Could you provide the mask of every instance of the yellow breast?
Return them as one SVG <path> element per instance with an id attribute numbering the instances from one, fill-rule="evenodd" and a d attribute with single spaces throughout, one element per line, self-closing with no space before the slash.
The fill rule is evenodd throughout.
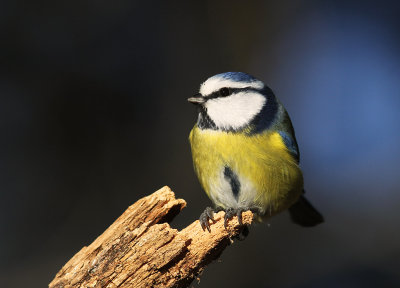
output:
<path id="1" fill-rule="evenodd" d="M 263 133 L 252 135 L 241 133 L 224 132 L 206 129 L 202 130 L 195 126 L 190 133 L 189 140 L 190 140 L 195 171 L 204 190 L 215 204 L 224 208 L 259 208 L 264 214 L 273 215 L 287 208 L 294 203 L 302 192 L 303 186 L 302 173 L 297 163 L 289 153 L 279 133 L 267 131 Z M 241 185 L 238 199 L 232 198 L 232 192 L 223 175 L 224 168 L 228 166 L 238 176 Z"/>

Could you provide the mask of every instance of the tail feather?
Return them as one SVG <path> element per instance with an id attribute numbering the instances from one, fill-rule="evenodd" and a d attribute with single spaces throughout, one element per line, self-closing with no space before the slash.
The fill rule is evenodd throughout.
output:
<path id="1" fill-rule="evenodd" d="M 311 204 L 304 196 L 301 196 L 289 209 L 289 211 L 292 221 L 297 224 L 306 227 L 312 227 L 324 222 L 324 218 L 323 217 Z"/>

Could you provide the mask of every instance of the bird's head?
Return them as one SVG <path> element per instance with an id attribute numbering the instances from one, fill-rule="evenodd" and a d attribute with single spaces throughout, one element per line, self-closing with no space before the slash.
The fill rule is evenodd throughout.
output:
<path id="1" fill-rule="evenodd" d="M 207 129 L 207 128 L 219 130 L 236 131 L 247 127 L 255 122 L 260 113 L 275 113 L 277 104 L 275 97 L 271 90 L 262 82 L 254 77 L 242 72 L 226 72 L 210 77 L 200 86 L 199 93 L 188 99 L 189 102 L 198 105 L 199 109 L 199 114 L 197 123 L 200 128 Z"/>

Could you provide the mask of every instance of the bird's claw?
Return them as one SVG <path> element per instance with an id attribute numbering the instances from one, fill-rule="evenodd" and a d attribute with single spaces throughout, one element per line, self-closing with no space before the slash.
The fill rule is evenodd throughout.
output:
<path id="1" fill-rule="evenodd" d="M 246 211 L 245 210 L 241 208 L 228 208 L 227 210 L 226 208 L 224 219 L 224 226 L 226 230 L 227 228 L 227 226 L 228 220 L 232 219 L 235 216 L 239 217 L 238 218 L 239 225 L 243 225 L 242 218 L 242 212 Z"/>
<path id="2" fill-rule="evenodd" d="M 204 232 L 206 228 L 209 232 L 211 232 L 210 225 L 210 219 L 213 223 L 217 222 L 214 219 L 214 212 L 218 212 L 224 210 L 220 207 L 217 207 L 215 210 L 210 207 L 207 207 L 201 215 L 200 214 L 199 221 L 201 226 Z M 225 230 L 226 228 L 227 230 L 228 222 L 228 221 L 234 217 L 235 216 L 239 217 L 238 218 L 239 225 L 243 226 L 242 213 L 247 210 L 241 208 L 229 208 L 225 210 L 224 223 Z"/>
<path id="3" fill-rule="evenodd" d="M 210 220 L 214 223 L 215 222 L 214 217 L 214 211 L 211 207 L 207 207 L 201 215 L 200 214 L 199 221 L 204 232 L 206 228 L 209 231 L 207 232 L 211 232 L 209 220 Z"/>

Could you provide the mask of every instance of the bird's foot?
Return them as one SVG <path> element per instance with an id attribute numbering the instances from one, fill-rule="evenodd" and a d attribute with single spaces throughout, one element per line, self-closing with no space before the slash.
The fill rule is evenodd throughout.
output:
<path id="1" fill-rule="evenodd" d="M 237 208 L 229 208 L 225 210 L 224 222 L 224 226 L 226 230 L 227 228 L 228 219 L 229 220 L 236 216 L 238 217 L 239 226 L 240 224 L 242 227 L 238 235 L 234 237 L 236 239 L 242 241 L 247 237 L 249 233 L 249 229 L 248 225 L 243 225 L 242 217 L 242 213 L 248 210 L 249 209 Z"/>
<path id="2" fill-rule="evenodd" d="M 214 219 L 214 213 L 221 211 L 225 211 L 224 222 L 224 226 L 227 230 L 227 225 L 229 220 L 235 216 L 239 217 L 238 218 L 239 225 L 243 225 L 242 217 L 242 213 L 249 210 L 256 214 L 260 214 L 260 209 L 258 208 L 245 209 L 241 208 L 231 208 L 225 209 L 218 207 L 214 209 L 208 206 L 204 211 L 199 218 L 199 222 L 204 232 L 206 228 L 211 233 L 210 224 L 211 219 L 211 224 L 216 222 Z M 249 227 L 245 226 L 239 236 L 240 240 L 244 240 L 249 233 L 248 228 Z"/>
<path id="3" fill-rule="evenodd" d="M 229 208 L 225 210 L 224 223 L 225 230 L 227 227 L 228 220 L 232 219 L 235 216 L 239 217 L 238 218 L 239 225 L 243 225 L 242 218 L 242 212 L 246 211 L 245 209 L 241 208 Z"/>
<path id="4" fill-rule="evenodd" d="M 214 216 L 214 211 L 211 207 L 207 207 L 204 211 L 200 216 L 199 218 L 200 224 L 204 232 L 206 228 L 209 232 L 211 233 L 209 220 L 210 220 L 214 223 L 215 223 Z"/>

